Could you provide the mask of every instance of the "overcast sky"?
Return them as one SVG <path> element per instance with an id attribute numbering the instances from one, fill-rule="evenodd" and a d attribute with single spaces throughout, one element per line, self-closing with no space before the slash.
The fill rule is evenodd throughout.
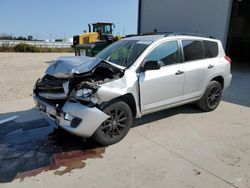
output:
<path id="1" fill-rule="evenodd" d="M 0 33 L 10 34 L 14 36 L 23 36 L 32 35 L 37 39 L 63 38 L 65 34 L 67 38 L 73 37 L 73 35 L 82 33 L 84 30 L 88 30 L 87 23 L 102 22 L 112 22 L 116 24 L 115 34 L 119 33 L 122 34 L 133 34 L 137 32 L 138 0 L 0 0 Z"/>

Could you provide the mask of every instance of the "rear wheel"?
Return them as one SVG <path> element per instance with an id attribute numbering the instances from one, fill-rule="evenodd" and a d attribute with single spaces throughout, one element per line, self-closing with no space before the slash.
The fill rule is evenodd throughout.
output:
<path id="1" fill-rule="evenodd" d="M 114 144 L 118 142 L 126 136 L 132 124 L 132 119 L 133 119 L 131 110 L 129 106 L 125 103 L 121 101 L 120 102 L 116 102 L 108 106 L 102 110 L 111 117 L 101 124 L 94 134 L 92 138 L 98 143 L 102 145 L 109 145 Z"/>
<path id="2" fill-rule="evenodd" d="M 218 106 L 221 100 L 222 94 L 222 89 L 221 84 L 216 81 L 211 81 L 208 86 L 203 96 L 198 103 L 199 108 L 207 112 L 215 110 Z"/>

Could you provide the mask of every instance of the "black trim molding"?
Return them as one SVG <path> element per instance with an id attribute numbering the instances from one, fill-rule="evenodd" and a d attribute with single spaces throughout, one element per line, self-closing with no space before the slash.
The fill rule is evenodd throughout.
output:
<path id="1" fill-rule="evenodd" d="M 141 10 L 142 0 L 138 0 L 138 16 L 137 31 L 138 36 L 141 32 Z"/>

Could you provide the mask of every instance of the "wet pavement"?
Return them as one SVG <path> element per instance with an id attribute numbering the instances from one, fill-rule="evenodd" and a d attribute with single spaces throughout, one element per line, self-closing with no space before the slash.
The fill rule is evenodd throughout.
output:
<path id="1" fill-rule="evenodd" d="M 76 169 L 83 168 L 85 164 L 84 160 L 91 158 L 102 158 L 102 154 L 105 152 L 105 148 L 103 148 L 90 141 L 85 142 L 80 138 L 70 134 L 59 128 L 55 125 L 48 122 L 44 119 L 40 119 L 32 121 L 19 123 L 14 121 L 8 122 L 0 125 L 0 183 L 12 182 L 14 179 L 18 179 L 22 180 L 26 177 L 35 176 L 45 171 L 54 170 L 54 175 L 62 175 Z"/>

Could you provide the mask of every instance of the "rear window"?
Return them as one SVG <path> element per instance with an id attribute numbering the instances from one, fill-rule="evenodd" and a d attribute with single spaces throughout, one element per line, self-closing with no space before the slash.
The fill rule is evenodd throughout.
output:
<path id="1" fill-rule="evenodd" d="M 203 46 L 201 41 L 187 40 L 183 40 L 182 42 L 184 54 L 184 61 L 189 61 L 203 59 L 205 58 L 205 54 Z"/>
<path id="2" fill-rule="evenodd" d="M 217 57 L 219 52 L 218 45 L 218 43 L 217 42 L 209 41 L 203 41 L 204 46 L 205 50 L 206 57 L 209 58 Z"/>

